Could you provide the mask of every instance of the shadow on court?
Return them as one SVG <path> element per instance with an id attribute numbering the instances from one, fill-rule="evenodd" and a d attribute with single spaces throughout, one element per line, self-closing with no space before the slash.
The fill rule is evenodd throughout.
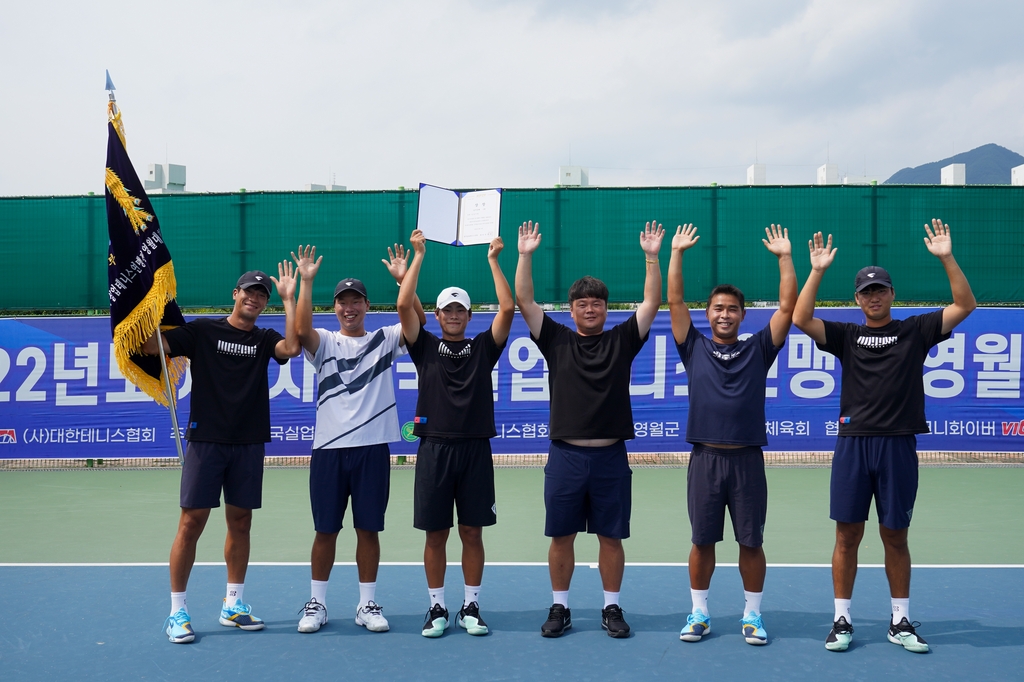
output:
<path id="1" fill-rule="evenodd" d="M 343 565 L 335 568 L 327 598 L 330 622 L 316 634 L 297 634 L 298 611 L 308 597 L 308 566 L 251 566 L 244 597 L 268 626 L 261 632 L 245 632 L 217 624 L 225 576 L 222 566 L 196 566 L 189 588 L 189 607 L 198 638 L 191 645 L 170 645 L 160 627 L 168 611 L 167 568 L 148 566 L 0 566 L 0 604 L 6 617 L 0 624 L 0 678 L 6 681 L 58 678 L 84 680 L 286 679 L 373 676 L 377 679 L 453 680 L 576 679 L 832 679 L 997 679 L 1015 677 L 1024 666 L 1024 630 L 1017 615 L 1024 609 L 1024 569 L 915 569 L 911 616 L 923 623 L 919 631 L 934 647 L 930 655 L 913 655 L 886 641 L 888 594 L 882 569 L 861 569 L 853 602 L 854 644 L 845 654 L 827 652 L 823 644 L 833 617 L 829 569 L 769 567 L 763 612 L 770 643 L 762 648 L 746 645 L 740 633 L 742 590 L 735 566 L 720 566 L 711 585 L 712 634 L 700 643 L 684 643 L 677 638 L 690 607 L 685 567 L 627 566 L 621 604 L 634 633 L 628 640 L 610 640 L 600 628 L 601 589 L 598 570 L 577 566 L 570 598 L 574 628 L 560 639 L 544 639 L 538 633 L 551 599 L 546 566 L 491 566 L 486 569 L 480 608 L 492 631 L 488 637 L 472 637 L 454 625 L 438 640 L 425 639 L 419 633 L 427 606 L 425 579 L 419 566 L 382 566 L 376 594 L 392 627 L 390 633 L 370 633 L 352 623 L 357 595 L 355 568 Z M 462 595 L 461 573 L 455 565 L 448 570 L 447 602 L 454 621 Z"/>

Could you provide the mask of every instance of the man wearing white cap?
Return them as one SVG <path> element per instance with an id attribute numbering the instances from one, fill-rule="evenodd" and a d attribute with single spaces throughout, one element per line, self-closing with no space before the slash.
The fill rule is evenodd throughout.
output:
<path id="1" fill-rule="evenodd" d="M 484 565 L 482 528 L 496 523 L 493 463 L 489 439 L 495 436 L 491 373 L 506 343 L 514 315 L 514 298 L 496 259 L 504 246 L 500 236 L 491 241 L 487 255 L 500 308 L 489 328 L 469 340 L 464 335 L 472 315 L 470 297 L 461 287 L 447 287 L 438 296 L 435 314 L 441 329 L 441 338 L 426 330 L 415 312 L 415 292 L 425 250 L 425 236 L 417 229 L 411 236 L 414 256 L 400 288 L 397 307 L 408 349 L 418 371 L 419 387 L 414 433 L 421 439 L 417 454 L 414 499 L 414 527 L 426 532 L 424 560 L 430 603 L 422 631 L 424 637 L 440 637 L 450 625 L 444 595 L 447 541 L 453 522 L 453 505 L 457 507 L 465 593 L 456 623 L 472 635 L 486 635 L 489 631 L 479 612 L 479 595 Z"/>

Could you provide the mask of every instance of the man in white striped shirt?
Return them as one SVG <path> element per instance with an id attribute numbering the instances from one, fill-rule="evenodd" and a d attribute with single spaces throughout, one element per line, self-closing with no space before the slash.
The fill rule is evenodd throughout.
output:
<path id="1" fill-rule="evenodd" d="M 388 443 L 401 439 L 391 368 L 395 359 L 408 352 L 400 323 L 367 332 L 364 319 L 371 305 L 364 284 L 354 277 L 341 280 L 335 288 L 334 306 L 341 328 L 337 331 L 312 328 L 312 286 L 323 257 L 316 258 L 314 246 L 299 247 L 299 254 L 292 253 L 301 281 L 295 318 L 300 343 L 317 372 L 318 392 L 316 423 L 310 470 L 310 498 L 316 534 L 311 553 L 311 594 L 298 625 L 299 632 L 315 632 L 327 622 L 326 592 L 345 511 L 351 496 L 360 597 L 354 623 L 377 633 L 390 629 L 375 598 L 376 579 L 380 556 L 379 532 L 383 530 L 390 484 L 390 454 Z M 397 244 L 384 263 L 400 285 L 409 259 L 403 247 Z M 426 319 L 417 298 L 416 304 L 422 323 Z"/>

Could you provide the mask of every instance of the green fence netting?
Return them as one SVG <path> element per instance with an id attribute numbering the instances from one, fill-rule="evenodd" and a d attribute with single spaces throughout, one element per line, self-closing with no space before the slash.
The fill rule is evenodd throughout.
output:
<path id="1" fill-rule="evenodd" d="M 775 260 L 763 247 L 764 226 L 774 222 L 789 228 L 800 283 L 809 270 L 805 244 L 815 230 L 833 234 L 840 251 L 818 294 L 821 300 L 851 301 L 854 274 L 861 266 L 879 264 L 891 271 L 899 301 L 942 301 L 951 298 L 942 266 L 923 247 L 923 223 L 936 216 L 953 226 L 954 252 L 981 303 L 1024 302 L 1024 186 L 800 186 L 766 187 L 725 186 L 721 187 L 507 189 L 503 195 L 500 230 L 507 246 L 499 261 L 511 283 L 515 275 L 517 225 L 526 220 L 539 221 L 544 239 L 534 264 L 536 299 L 554 303 L 565 301 L 570 283 L 586 274 L 607 282 L 614 303 L 642 299 L 644 264 L 637 237 L 646 220 L 659 220 L 671 234 L 678 223 L 692 222 L 698 226 L 701 241 L 685 258 L 687 300 L 703 300 L 713 285 L 728 282 L 741 287 L 749 300 L 777 300 L 778 273 Z M 325 259 L 313 294 L 318 305 L 329 305 L 334 286 L 341 277 L 358 277 L 366 283 L 372 304 L 394 304 L 398 289 L 380 262 L 390 244 L 407 240 L 416 223 L 417 191 L 263 192 L 151 196 L 174 261 L 181 307 L 230 306 L 232 289 L 240 272 L 257 268 L 276 275 L 276 265 L 300 244 L 314 243 Z M 0 198 L 0 263 L 12 281 L 0 294 L 0 309 L 101 309 L 107 306 L 105 210 L 102 196 Z M 419 292 L 427 303 L 446 285 L 463 286 L 477 303 L 495 303 L 485 246 L 457 248 L 430 243 Z M 670 257 L 667 238 L 661 256 L 663 273 Z"/>

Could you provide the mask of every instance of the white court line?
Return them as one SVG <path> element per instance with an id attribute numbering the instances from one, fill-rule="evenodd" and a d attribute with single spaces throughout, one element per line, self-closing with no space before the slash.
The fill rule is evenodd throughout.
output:
<path id="1" fill-rule="evenodd" d="M 51 563 L 31 562 L 21 563 L 0 563 L 0 568 L 11 567 L 169 567 L 168 562 L 102 563 L 97 562 L 81 563 L 76 562 L 62 563 Z M 1024 569 L 1024 564 L 912 564 L 913 569 Z M 817 563 L 768 563 L 768 568 L 831 568 L 831 564 Z M 670 567 L 683 568 L 687 567 L 687 563 L 644 562 L 627 563 L 626 567 Z M 531 567 L 546 567 L 548 562 L 485 562 L 490 566 Z M 310 566 L 310 562 L 250 562 L 248 566 Z M 380 562 L 380 566 L 423 566 L 423 562 Z M 194 566 L 225 566 L 225 562 L 195 562 Z M 578 562 L 575 566 L 582 567 L 598 568 L 598 563 Z M 884 568 L 884 564 L 859 564 L 858 568 Z M 336 562 L 334 566 L 355 566 L 356 562 Z M 721 567 L 737 567 L 738 563 L 717 563 Z M 460 562 L 448 562 L 447 566 L 459 566 Z"/>

